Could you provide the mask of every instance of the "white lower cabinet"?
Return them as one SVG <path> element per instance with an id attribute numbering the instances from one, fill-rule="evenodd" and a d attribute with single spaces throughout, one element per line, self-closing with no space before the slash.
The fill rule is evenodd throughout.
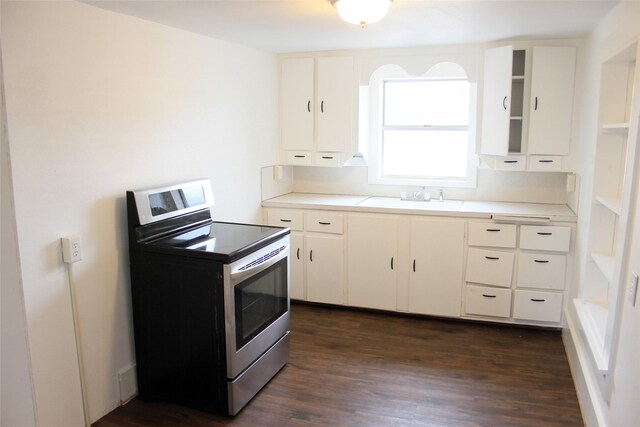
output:
<path id="1" fill-rule="evenodd" d="M 465 222 L 458 220 L 426 219 L 411 219 L 410 246 L 409 305 L 408 312 L 453 317 L 459 317 L 461 308 L 463 271 Z"/>
<path id="2" fill-rule="evenodd" d="M 559 322 L 561 319 L 563 295 L 561 293 L 521 290 L 516 290 L 514 298 L 514 308 L 513 317 L 517 319 L 548 322 Z"/>
<path id="3" fill-rule="evenodd" d="M 343 292 L 344 288 L 343 277 L 344 261 L 343 238 L 331 236 L 305 236 L 306 266 L 306 288 L 308 301 L 335 304 L 344 304 Z"/>
<path id="4" fill-rule="evenodd" d="M 474 248 L 470 248 L 468 252 L 466 281 L 503 287 L 510 287 L 512 279 L 515 254 L 512 252 L 498 251 Z"/>
<path id="5" fill-rule="evenodd" d="M 570 269 L 572 226 L 551 224 L 545 225 L 510 224 L 470 219 L 377 213 L 364 213 L 284 208 L 266 210 L 266 218 L 269 225 L 288 226 L 292 229 L 290 257 L 290 297 L 295 300 L 449 317 L 465 317 L 474 319 L 557 327 L 561 324 L 567 273 Z"/>
<path id="6" fill-rule="evenodd" d="M 305 261 L 304 238 L 302 233 L 292 232 L 290 236 L 290 298 L 298 300 L 306 300 L 305 277 L 304 267 Z"/>
<path id="7" fill-rule="evenodd" d="M 314 302 L 333 304 L 344 304 L 344 263 L 343 214 L 336 212 L 298 210 L 293 209 L 267 209 L 266 216 L 268 225 L 285 226 L 292 228 L 290 252 L 290 298 L 296 300 L 306 300 Z"/>
<path id="8" fill-rule="evenodd" d="M 567 261 L 571 240 L 571 227 L 551 225 L 529 225 L 482 223 L 478 222 L 469 224 L 465 303 L 464 313 L 475 318 L 479 316 L 486 316 L 506 318 L 515 323 L 550 324 L 559 324 L 562 320 L 563 295 L 566 281 Z M 503 237 L 510 235 L 508 239 L 499 237 L 503 233 Z"/>
<path id="9" fill-rule="evenodd" d="M 398 220 L 396 216 L 390 215 L 360 215 L 350 214 L 348 220 L 347 246 L 348 272 L 348 304 L 353 306 L 389 310 L 396 310 L 397 275 L 398 263 Z"/>
<path id="10" fill-rule="evenodd" d="M 465 312 L 466 314 L 487 316 L 507 318 L 511 316 L 511 289 L 506 289 L 468 285 L 466 289 Z"/>

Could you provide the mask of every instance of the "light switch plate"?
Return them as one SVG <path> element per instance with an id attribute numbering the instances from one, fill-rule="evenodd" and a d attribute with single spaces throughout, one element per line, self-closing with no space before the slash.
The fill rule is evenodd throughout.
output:
<path id="1" fill-rule="evenodd" d="M 631 305 L 635 307 L 636 303 L 638 287 L 638 283 L 639 279 L 638 275 L 636 272 L 632 272 L 630 282 L 629 280 L 628 288 L 627 293 L 628 291 L 628 298 Z"/>

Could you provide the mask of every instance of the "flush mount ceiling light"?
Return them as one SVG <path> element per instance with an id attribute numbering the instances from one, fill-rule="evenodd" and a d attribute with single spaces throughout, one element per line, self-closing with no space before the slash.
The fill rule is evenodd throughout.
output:
<path id="1" fill-rule="evenodd" d="M 369 24 L 377 22 L 384 18 L 387 13 L 390 4 L 392 0 L 330 0 L 331 2 L 336 8 L 340 17 L 346 22 L 359 25 L 364 28 L 366 24 Z"/>

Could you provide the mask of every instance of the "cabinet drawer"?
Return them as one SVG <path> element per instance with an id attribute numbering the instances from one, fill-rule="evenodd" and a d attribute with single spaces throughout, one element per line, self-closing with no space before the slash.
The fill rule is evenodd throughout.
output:
<path id="1" fill-rule="evenodd" d="M 559 226 L 536 226 L 522 225 L 520 232 L 520 249 L 541 250 L 563 252 L 568 252 L 570 247 L 571 228 Z"/>
<path id="2" fill-rule="evenodd" d="M 467 270 L 466 281 L 503 287 L 510 287 L 512 278 L 514 259 L 514 253 L 508 252 L 484 250 L 483 249 L 469 248 L 467 262 Z"/>
<path id="3" fill-rule="evenodd" d="M 311 152 L 307 151 L 286 151 L 286 163 L 289 165 L 299 165 L 308 166 L 312 164 L 312 157 Z"/>
<path id="4" fill-rule="evenodd" d="M 286 209 L 269 209 L 267 212 L 268 225 L 289 227 L 292 231 L 303 231 L 303 215 L 302 211 L 298 211 Z"/>
<path id="5" fill-rule="evenodd" d="M 562 308 L 562 293 L 543 292 L 522 290 L 516 290 L 514 300 L 514 312 L 513 317 L 518 319 L 551 322 L 558 322 L 561 320 Z"/>
<path id="6" fill-rule="evenodd" d="M 315 166 L 336 167 L 341 167 L 341 157 L 340 153 L 334 152 L 318 152 L 313 154 L 313 163 Z"/>
<path id="7" fill-rule="evenodd" d="M 476 286 L 467 286 L 466 292 L 465 309 L 466 314 L 482 315 L 500 317 L 510 317 L 511 311 L 511 290 Z"/>
<path id="8" fill-rule="evenodd" d="M 510 224 L 478 223 L 471 222 L 468 224 L 469 230 L 468 244 L 472 246 L 483 246 L 493 247 L 516 248 L 516 225 Z"/>
<path id="9" fill-rule="evenodd" d="M 495 163 L 494 168 L 495 170 L 516 171 L 524 171 L 526 167 L 526 160 L 524 156 L 507 156 L 503 157 L 495 157 Z"/>
<path id="10" fill-rule="evenodd" d="M 305 227 L 306 231 L 328 233 L 339 234 L 343 234 L 343 214 L 336 213 L 314 212 L 308 212 L 305 216 Z"/>
<path id="11" fill-rule="evenodd" d="M 520 253 L 518 258 L 517 287 L 527 287 L 543 289 L 551 289 L 560 290 L 564 289 L 565 281 L 566 255 L 539 254 L 533 253 Z"/>
<path id="12" fill-rule="evenodd" d="M 562 169 L 562 158 L 559 156 L 551 156 L 531 155 L 529 158 L 528 171 L 553 172 L 560 172 Z"/>

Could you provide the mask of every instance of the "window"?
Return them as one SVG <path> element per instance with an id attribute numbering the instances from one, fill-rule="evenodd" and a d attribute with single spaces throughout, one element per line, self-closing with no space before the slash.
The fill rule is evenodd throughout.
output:
<path id="1" fill-rule="evenodd" d="M 371 128 L 372 136 L 372 160 L 370 164 L 370 182 L 450 186 L 475 186 L 475 133 L 473 128 L 474 118 L 475 85 L 471 84 L 461 67 L 451 63 L 442 63 L 431 68 L 425 76 L 414 78 L 399 75 L 399 67 L 392 68 L 373 76 L 372 81 L 378 88 L 379 93 L 372 95 L 374 114 L 378 116 Z"/>

